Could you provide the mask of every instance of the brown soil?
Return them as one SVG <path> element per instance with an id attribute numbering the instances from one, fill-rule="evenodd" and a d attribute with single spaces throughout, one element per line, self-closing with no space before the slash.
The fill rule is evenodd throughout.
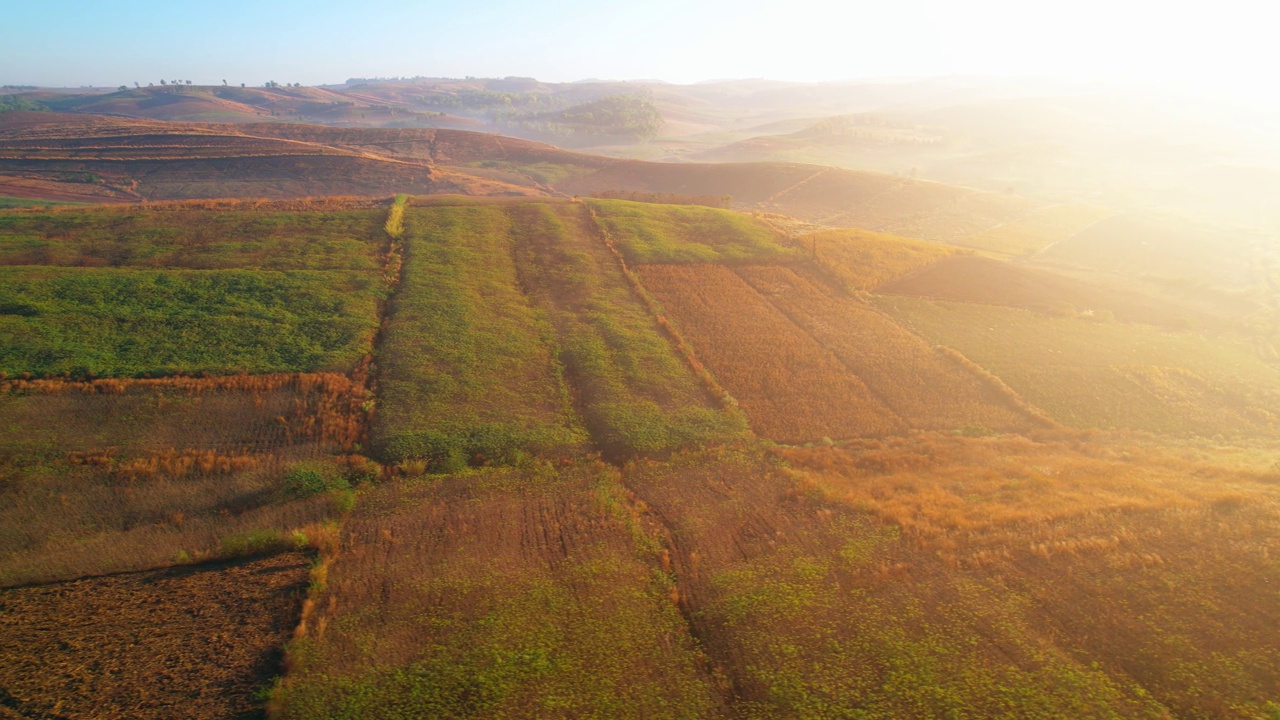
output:
<path id="1" fill-rule="evenodd" d="M 0 593 L 0 718 L 245 718 L 261 716 L 261 704 L 254 696 L 278 672 L 282 647 L 299 620 L 301 598 L 307 583 L 308 557 L 290 552 L 267 557 L 13 589 Z"/>

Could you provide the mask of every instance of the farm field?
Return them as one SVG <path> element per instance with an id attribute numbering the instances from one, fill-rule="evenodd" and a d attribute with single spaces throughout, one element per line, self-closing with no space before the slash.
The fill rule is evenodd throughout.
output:
<path id="1" fill-rule="evenodd" d="M 420 460 L 437 469 L 457 469 L 478 457 L 509 462 L 526 453 L 569 452 L 580 449 L 588 437 L 574 412 L 559 362 L 552 351 L 554 330 L 544 314 L 521 291 L 512 250 L 511 221 L 501 206 L 443 206 L 409 209 L 405 214 L 405 260 L 402 280 L 383 327 L 379 406 L 373 428 L 373 449 L 389 461 Z"/>
<path id="2" fill-rule="evenodd" d="M 555 718 L 1268 718 L 1280 712 L 1279 373 L 1245 334 L 1180 327 L 1179 309 L 932 241 L 755 216 L 708 207 L 601 199 L 398 195 L 394 200 L 205 201 L 96 209 L 15 209 L 0 216 L 0 475 L 0 717 Z M 1006 196 L 946 190 L 897 178 L 796 166 L 758 202 L 784 202 L 863 182 L 896 188 L 866 207 L 920 235 L 1033 218 Z M 367 152 L 483 163 L 483 147 L 456 136 L 390 131 Z M 547 164 L 546 146 L 495 141 L 514 166 Z M 289 142 L 324 141 L 348 153 L 368 136 L 338 128 Z M 601 180 L 588 165 L 547 181 Z M 708 165 L 690 177 L 731 179 Z"/>
<path id="3" fill-rule="evenodd" d="M 0 351 L 0 371 L 9 375 L 71 373 L 78 376 L 140 376 L 144 374 L 351 371 L 369 351 L 377 324 L 377 303 L 384 293 L 376 276 L 352 271 L 142 270 L 22 266 L 0 268 L 0 336 L 6 340 Z"/>
<path id="4" fill-rule="evenodd" d="M 956 250 L 946 245 L 890 235 L 854 229 L 820 231 L 802 235 L 793 241 L 801 248 L 810 250 L 811 256 L 828 272 L 834 276 L 849 289 L 855 291 L 868 291 L 881 284 L 951 256 Z"/>
<path id="5" fill-rule="evenodd" d="M 580 205 L 527 204 L 508 208 L 521 284 L 554 325 L 560 357 L 582 416 L 596 447 L 611 457 L 664 451 L 705 443 L 745 439 L 747 422 L 738 409 L 725 408 L 680 356 L 625 276 L 623 267 L 603 241 L 588 209 Z"/>
<path id="6" fill-rule="evenodd" d="M 833 293 L 815 278 L 785 267 L 745 266 L 735 269 L 741 277 L 784 315 L 831 353 L 868 387 L 869 391 L 912 428 L 940 430 L 985 429 L 989 431 L 1014 432 L 1034 427 L 1035 420 L 970 370 L 954 362 L 874 308 L 858 300 Z"/>
<path id="7" fill-rule="evenodd" d="M 1044 270 L 968 254 L 957 254 L 883 283 L 875 288 L 877 293 L 903 295 L 1024 308 L 1067 317 L 1078 315 L 1117 319 L 1123 321 L 1175 327 L 1227 326 L 1225 319 L 1173 300 L 1158 299 L 1141 293 L 1103 284 L 1073 279 Z"/>
<path id="8" fill-rule="evenodd" d="M 766 224 L 741 213 L 693 205 L 659 205 L 618 200 L 589 200 L 586 204 L 598 218 L 603 230 L 610 235 L 629 263 L 637 264 L 672 263 L 713 263 L 764 262 L 794 258 L 800 255 L 796 249 L 788 247 L 778 233 Z"/>
<path id="9" fill-rule="evenodd" d="M 636 269 L 644 283 L 698 357 L 737 400 L 757 433 L 771 439 L 790 442 L 884 434 L 904 430 L 903 421 L 880 401 L 827 350 L 802 331 L 730 269 L 715 265 L 642 265 Z"/>
<path id="10" fill-rule="evenodd" d="M 149 568 L 281 548 L 308 547 L 331 531 L 326 525 L 351 505 L 350 483 L 378 476 L 377 466 L 350 455 L 364 440 L 368 392 L 364 385 L 339 375 L 263 375 L 202 379 L 189 378 L 81 383 L 52 380 L 4 382 L 0 390 L 0 528 L 0 586 Z M 319 486 L 293 485 L 294 478 L 319 477 Z"/>
<path id="11" fill-rule="evenodd" d="M 1235 449 L 1204 441 L 1174 445 L 1134 437 L 1050 432 L 1035 438 L 960 438 L 935 435 L 855 442 L 841 448 L 785 449 L 777 451 L 827 498 L 870 513 L 900 530 L 918 553 L 939 557 L 957 582 L 980 583 L 1001 598 L 990 602 L 1026 608 L 1059 647 L 1109 676 L 1118 685 L 1137 683 L 1140 697 L 1157 702 L 1172 717 L 1266 717 L 1277 709 L 1275 697 L 1280 688 L 1275 619 L 1280 608 L 1274 555 L 1280 507 L 1273 443 Z"/>
<path id="12" fill-rule="evenodd" d="M 209 269 L 251 268 L 269 270 L 379 270 L 386 240 L 379 233 L 386 211 L 381 209 L 344 209 L 345 202 L 335 201 L 328 210 L 282 211 L 236 209 L 249 204 L 227 203 L 225 209 L 208 202 L 209 208 L 193 208 L 188 204 L 160 205 L 143 210 L 131 207 L 101 210 L 10 213 L 0 215 L 0 265 L 35 265 Z"/>
<path id="13" fill-rule="evenodd" d="M 1036 209 L 1028 213 L 972 235 L 952 240 L 955 244 L 984 251 L 1019 257 L 1032 255 L 1056 243 L 1065 241 L 1096 223 L 1113 215 L 1115 211 L 1080 205 L 1054 205 Z"/>
<path id="14" fill-rule="evenodd" d="M 1258 357 L 1250 343 L 1241 337 L 1164 329 L 1145 325 L 1048 316 L 1020 309 L 884 295 L 876 297 L 875 305 L 928 341 L 955 349 L 994 374 L 1029 401 L 1063 424 L 1080 428 L 1127 428 L 1163 433 L 1209 435 L 1274 436 L 1279 428 L 1273 410 L 1280 392 L 1280 372 Z"/>
<path id="15" fill-rule="evenodd" d="M 1101 220 L 1078 233 L 1047 248 L 1036 255 L 1037 260 L 1074 267 L 1082 267 L 1139 278 L 1151 278 L 1180 282 L 1186 289 L 1193 290 L 1199 283 L 1229 289 L 1245 288 L 1250 284 L 1252 268 L 1249 256 L 1250 245 L 1258 239 L 1243 233 L 1233 237 L 1224 232 L 1201 228 L 1172 220 L 1154 220 L 1120 214 Z"/>
<path id="16" fill-rule="evenodd" d="M 408 479 L 386 484 L 365 495 L 344 530 L 349 540 L 331 565 L 300 639 L 289 646 L 292 670 L 272 694 L 273 716 L 284 718 L 497 718 L 595 717 L 718 718 L 719 701 L 702 657 L 674 605 L 670 577 L 659 570 L 659 547 L 643 530 L 612 466 L 589 462 L 564 468 L 482 469 L 439 479 Z"/>
<path id="17" fill-rule="evenodd" d="M 0 590 L 0 703 L 5 717 L 90 717 L 113 720 L 185 717 L 203 720 L 252 716 L 261 706 L 256 697 L 277 671 L 282 646 L 297 623 L 308 572 L 306 555 L 290 553 L 210 565 L 103 577 L 56 584 Z"/>

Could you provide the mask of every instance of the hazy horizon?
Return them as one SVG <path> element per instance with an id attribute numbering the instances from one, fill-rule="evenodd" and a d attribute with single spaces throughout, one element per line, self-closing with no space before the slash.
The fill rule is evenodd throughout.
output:
<path id="1" fill-rule="evenodd" d="M 789 82 L 833 82 L 961 76 L 1058 79 L 1115 85 L 1140 85 L 1194 95 L 1229 96 L 1272 107 L 1280 101 L 1265 91 L 1269 69 L 1280 59 L 1258 10 L 1241 2 L 1218 3 L 1209 15 L 1199 6 L 1168 8 L 1137 2 L 1086 2 L 1061 11 L 996 0 L 959 7 L 937 0 L 858 8 L 805 0 L 789 4 L 785 14 L 760 2 L 687 4 L 664 0 L 641 7 L 571 1 L 537 5 L 499 0 L 465 6 L 394 1 L 373 11 L 338 3 L 222 3 L 215 9 L 137 1 L 122 9 L 61 0 L 39 5 L 11 8 L 7 20 L 12 36 L 0 51 L 0 84 L 51 87 L 108 87 L 180 79 L 202 84 L 261 85 L 269 80 L 310 85 L 337 84 L 351 77 L 484 77 L 531 76 L 547 82 L 571 82 L 589 78 L 695 83 L 715 79 L 755 78 Z"/>

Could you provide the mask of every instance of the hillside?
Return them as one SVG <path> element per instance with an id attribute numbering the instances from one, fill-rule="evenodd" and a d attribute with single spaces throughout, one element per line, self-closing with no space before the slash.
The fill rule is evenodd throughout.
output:
<path id="1" fill-rule="evenodd" d="M 501 136 L 432 129 L 356 129 L 280 124 L 204 125 L 12 113 L 0 121 L 0 169 L 17 181 L 54 183 L 64 167 L 124 180 L 89 184 L 130 203 L 0 209 L 0 529 L 0 708 L 22 716 L 149 718 L 265 713 L 272 718 L 905 718 L 986 717 L 1263 718 L 1280 711 L 1280 416 L 1280 369 L 1266 354 L 1270 325 L 1167 302 L 1094 266 L 1106 221 L 1075 230 L 1036 257 L 961 246 L 980 230 L 1045 210 L 1027 199 L 887 176 L 794 164 L 684 165 L 611 160 Z M 409 177 L 431 194 L 374 198 L 214 199 L 138 203 L 136 199 L 273 188 L 282 196 L 332 185 L 365 195 Z M 738 209 L 566 196 L 595 187 L 688 197 L 733 194 Z M 1234 265 L 1224 260 L 1204 291 L 1225 293 Z M 1024 228 L 1060 228 L 1080 220 L 1075 213 Z M 877 227 L 823 229 L 797 217 Z M 295 184 L 271 186 L 273 166 Z"/>

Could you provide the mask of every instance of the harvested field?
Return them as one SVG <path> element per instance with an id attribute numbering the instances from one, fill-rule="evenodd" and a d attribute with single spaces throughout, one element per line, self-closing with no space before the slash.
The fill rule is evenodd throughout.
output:
<path id="1" fill-rule="evenodd" d="M 362 384 L 341 376 L 282 375 L 80 382 L 55 380 L 7 381 L 0 388 L 0 585 L 56 580 L 126 570 L 136 570 L 311 542 L 305 535 L 343 511 L 351 500 L 345 492 L 301 494 L 288 490 L 287 477 L 299 467 L 351 481 L 378 475 L 378 468 L 352 453 L 364 440 L 368 393 Z"/>
<path id="2" fill-rule="evenodd" d="M 1274 712 L 1280 680 L 1280 570 L 1271 558 L 1279 551 L 1280 499 L 1274 468 L 1268 469 L 1275 447 L 1258 448 L 1263 467 L 1241 463 L 1233 451 L 1207 443 L 1171 447 L 1124 437 L 1053 432 L 1036 441 L 1021 438 L 979 439 L 927 436 L 855 443 L 843 448 L 786 449 L 778 451 L 825 494 L 899 525 L 921 554 L 938 555 L 956 577 L 977 578 L 1007 599 L 1015 598 L 1058 645 L 1120 683 L 1135 682 L 1172 717 L 1257 718 Z"/>
<path id="3" fill-rule="evenodd" d="M 1280 371 L 1259 358 L 1247 340 L 1229 335 L 1167 330 L 1150 326 L 1048 316 L 1028 311 L 987 305 L 924 300 L 902 296 L 876 296 L 875 304 L 908 328 L 933 343 L 953 348 L 1007 383 L 1013 390 L 1063 424 L 1080 428 L 1128 428 L 1155 432 L 1206 435 L 1271 436 L 1280 432 L 1280 424 L 1273 411 L 1280 403 Z"/>
<path id="4" fill-rule="evenodd" d="M 953 240 L 955 244 L 980 250 L 1015 256 L 1029 256 L 1059 242 L 1064 241 L 1095 223 L 1113 215 L 1114 211 L 1102 208 L 1078 205 L 1054 205 L 1038 209 L 973 235 Z"/>
<path id="5" fill-rule="evenodd" d="M 800 329 L 728 268 L 711 265 L 646 265 L 637 269 L 646 287 L 659 300 L 667 316 L 722 385 L 738 400 L 755 430 L 765 437 L 786 442 L 885 434 L 901 430 L 904 424 L 828 351 Z"/>
<path id="6" fill-rule="evenodd" d="M 867 291 L 881 284 L 952 255 L 956 250 L 945 245 L 885 234 L 853 229 L 839 229 L 806 234 L 795 239 L 795 244 L 808 251 L 822 267 L 836 277 L 850 290 Z"/>
<path id="7" fill-rule="evenodd" d="M 659 550 L 640 527 L 613 470 L 601 463 L 564 468 L 486 469 L 435 481 L 405 480 L 385 485 L 367 495 L 344 529 L 343 549 L 327 571 L 328 583 L 315 600 L 304 638 L 289 648 L 293 668 L 272 699 L 280 718 L 716 718 L 719 702 L 701 656 L 673 604 L 671 580 L 660 568 Z"/>
<path id="8" fill-rule="evenodd" d="M 1246 235 L 1233 237 L 1223 232 L 1192 226 L 1174 220 L 1151 220 L 1125 215 L 1118 215 L 1105 219 L 1045 249 L 1035 256 L 1039 260 L 1071 266 L 1088 268 L 1133 277 L 1180 281 L 1189 290 L 1206 281 L 1213 285 L 1234 289 L 1248 287 L 1252 281 L 1251 238 Z"/>
<path id="9" fill-rule="evenodd" d="M 529 204 L 508 209 L 521 284 L 554 325 L 560 355 L 585 422 L 596 446 L 610 457 L 667 451 L 696 444 L 742 439 L 747 435 L 746 418 L 736 409 L 724 408 L 676 352 L 656 320 L 652 317 L 599 232 L 586 206 Z"/>
<path id="10" fill-rule="evenodd" d="M 0 593 L 0 714 L 23 718 L 95 718 L 101 720 L 155 718 L 248 718 L 262 712 L 258 694 L 279 670 L 283 647 L 297 623 L 308 572 L 307 556 L 291 553 L 245 560 L 12 589 Z"/>
<path id="11" fill-rule="evenodd" d="M 682 606 L 716 668 L 726 676 L 732 693 L 731 718 L 834 717 L 1094 717 L 1159 718 L 1164 709 L 1122 672 L 1112 676 L 1045 629 L 1037 610 L 994 578 L 951 571 L 930 550 L 916 551 L 898 528 L 824 498 L 814 487 L 757 455 L 721 453 L 685 456 L 670 463 L 634 463 L 623 472 L 626 484 L 667 527 Z"/>
<path id="12" fill-rule="evenodd" d="M 915 429 L 953 430 L 978 427 L 1003 432 L 1026 430 L 1035 425 L 1031 417 L 1010 403 L 1008 398 L 974 374 L 906 330 L 883 313 L 855 299 L 841 295 L 812 278 L 784 267 L 738 267 L 738 274 L 801 329 L 836 356 L 843 365 L 864 382 L 872 394 Z"/>
<path id="13" fill-rule="evenodd" d="M 1025 267 L 975 255 L 961 254 L 946 258 L 912 273 L 889 280 L 875 288 L 875 292 L 1025 308 L 1062 316 L 1097 316 L 1125 321 L 1177 327 L 1203 326 L 1214 322 L 1208 315 L 1171 301 L 1163 301 L 1138 293 L 1085 282 L 1042 270 Z"/>
<path id="14" fill-rule="evenodd" d="M 403 279 L 384 324 L 380 363 L 380 399 L 373 432 L 374 449 L 387 460 L 421 459 L 444 471 L 458 469 L 470 461 L 514 462 L 523 453 L 562 453 L 581 447 L 587 436 L 573 410 L 561 369 L 551 350 L 555 330 L 522 292 L 513 255 L 510 221 L 503 207 L 493 206 L 411 208 L 405 213 L 406 243 Z"/>

